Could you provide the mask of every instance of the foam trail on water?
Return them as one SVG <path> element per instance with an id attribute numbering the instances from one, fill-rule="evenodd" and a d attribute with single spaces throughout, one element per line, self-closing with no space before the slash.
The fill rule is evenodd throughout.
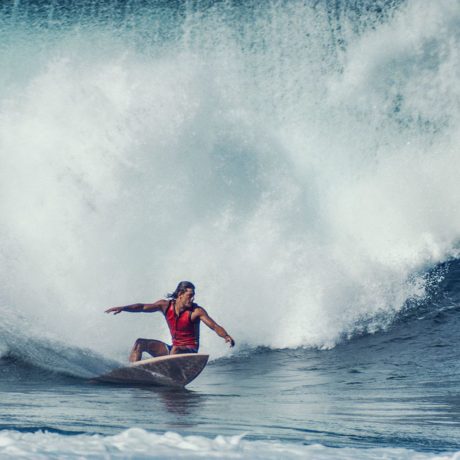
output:
<path id="1" fill-rule="evenodd" d="M 120 363 L 113 360 L 109 360 L 87 348 L 70 346 L 64 341 L 55 339 L 57 335 L 36 327 L 26 317 L 12 313 L 8 308 L 1 307 L 2 324 L 0 326 L 0 360 L 1 366 L 13 363 L 22 366 L 37 368 L 50 373 L 88 379 L 102 374 L 120 365 Z M 4 357 L 5 362 L 1 361 Z"/>
<path id="2" fill-rule="evenodd" d="M 147 8 L 132 2 L 120 19 L 115 8 L 102 11 L 75 7 L 44 12 L 34 23 L 18 5 L 11 15 L 4 14 L 0 64 L 3 68 L 0 95 L 0 211 L 3 217 L 0 248 L 1 301 L 72 346 L 91 348 L 121 358 L 136 337 L 169 338 L 161 317 L 124 314 L 108 318 L 101 312 L 109 306 L 157 299 L 183 278 L 198 284 L 197 300 L 242 343 L 275 347 L 332 346 L 364 320 L 370 329 L 384 326 L 409 298 L 424 296 L 423 271 L 458 254 L 460 195 L 456 174 L 459 164 L 458 10 L 448 0 L 426 5 L 410 1 L 399 6 L 331 8 L 297 2 L 238 7 L 226 2 L 210 7 L 189 1 L 182 8 Z M 225 354 L 225 346 L 214 335 L 203 332 L 203 350 Z"/>
<path id="3" fill-rule="evenodd" d="M 59 434 L 39 431 L 35 433 L 22 433 L 9 430 L 0 431 L 0 453 L 9 456 L 33 456 L 38 459 L 44 459 L 56 456 L 64 456 L 69 459 L 87 456 L 94 458 L 124 458 L 135 453 L 136 458 L 163 459 L 190 458 L 221 458 L 240 459 L 244 458 L 259 459 L 277 459 L 281 457 L 287 459 L 326 459 L 334 458 L 345 459 L 362 458 L 370 460 L 382 458 L 392 459 L 423 460 L 437 459 L 442 460 L 458 460 L 460 452 L 438 454 L 422 453 L 402 448 L 385 448 L 367 449 L 345 448 L 338 449 L 319 445 L 306 445 L 291 443 L 281 443 L 270 441 L 245 441 L 242 436 L 218 436 L 212 439 L 201 436 L 185 436 L 172 432 L 161 434 L 151 433 L 139 428 L 132 428 L 113 436 L 85 435 L 64 436 Z"/>

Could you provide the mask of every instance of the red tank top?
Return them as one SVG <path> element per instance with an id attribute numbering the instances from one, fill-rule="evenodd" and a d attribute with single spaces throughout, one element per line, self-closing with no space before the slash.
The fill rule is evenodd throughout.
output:
<path id="1" fill-rule="evenodd" d="M 197 305 L 193 304 L 192 308 L 183 311 L 177 316 L 175 312 L 174 301 L 171 301 L 165 313 L 165 317 L 172 337 L 172 342 L 173 346 L 184 347 L 189 347 L 198 349 L 199 345 L 199 327 L 200 321 L 199 320 L 192 321 L 191 316 Z"/>

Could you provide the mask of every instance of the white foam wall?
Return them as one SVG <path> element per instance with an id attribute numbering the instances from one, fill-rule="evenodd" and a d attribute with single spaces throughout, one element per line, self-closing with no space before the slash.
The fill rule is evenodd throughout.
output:
<path id="1" fill-rule="evenodd" d="M 107 24 L 49 30 L 14 28 L 15 37 L 0 48 L 4 84 L 0 92 L 0 122 L 1 302 L 9 309 L 29 319 L 45 335 L 99 351 L 108 356 L 122 357 L 136 336 L 169 338 L 161 317 L 123 314 L 113 318 L 102 314 L 108 306 L 155 300 L 174 288 L 177 282 L 186 278 L 197 284 L 197 300 L 241 343 L 274 347 L 331 346 L 363 319 L 391 317 L 409 296 L 424 294 L 417 273 L 457 253 L 460 222 L 459 151 L 458 12 L 448 0 L 422 5 L 414 0 L 391 12 L 387 20 L 362 29 L 344 16 L 332 24 L 323 8 L 312 9 L 300 2 L 262 7 L 242 16 L 228 4 L 202 12 L 189 10 L 177 40 L 139 44 L 142 36 L 155 35 L 155 21 L 124 35 Z M 203 349 L 225 354 L 223 343 L 203 330 Z M 332 37 L 341 34 L 340 46 Z"/>

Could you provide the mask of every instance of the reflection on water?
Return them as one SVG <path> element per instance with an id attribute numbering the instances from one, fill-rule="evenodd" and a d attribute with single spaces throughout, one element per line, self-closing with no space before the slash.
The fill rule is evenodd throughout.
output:
<path id="1" fill-rule="evenodd" d="M 123 383 L 114 383 L 91 381 L 91 383 L 110 392 L 116 389 L 120 390 L 116 394 L 124 393 L 123 394 L 130 395 L 137 401 L 132 405 L 139 407 L 139 410 L 146 411 L 150 411 L 156 413 L 160 412 L 163 418 L 165 414 L 181 416 L 189 416 L 194 414 L 200 410 L 206 399 L 206 395 L 184 388 L 178 388 L 155 385 L 148 386 L 142 385 L 131 385 Z"/>
<path id="2" fill-rule="evenodd" d="M 185 388 L 181 389 L 173 389 L 156 387 L 155 389 L 151 388 L 147 390 L 159 396 L 164 406 L 164 410 L 167 410 L 168 412 L 182 416 L 190 416 L 201 409 L 205 400 L 205 397 L 199 393 L 189 390 Z"/>

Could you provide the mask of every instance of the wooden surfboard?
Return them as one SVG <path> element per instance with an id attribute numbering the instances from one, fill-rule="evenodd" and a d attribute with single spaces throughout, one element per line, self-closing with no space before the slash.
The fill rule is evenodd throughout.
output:
<path id="1" fill-rule="evenodd" d="M 186 354 L 179 354 L 162 356 L 143 360 L 136 362 L 127 367 L 115 369 L 108 373 L 98 377 L 94 380 L 102 382 L 131 384 L 140 385 L 161 385 L 183 387 L 196 378 L 206 366 L 209 356 L 208 354 L 188 353 Z"/>

